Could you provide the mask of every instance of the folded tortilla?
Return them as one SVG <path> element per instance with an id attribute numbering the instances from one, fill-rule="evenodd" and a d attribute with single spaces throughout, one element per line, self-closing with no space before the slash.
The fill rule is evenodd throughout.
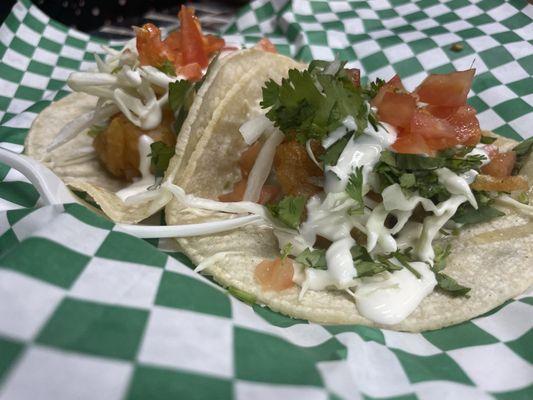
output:
<path id="1" fill-rule="evenodd" d="M 92 138 L 83 132 L 69 142 L 51 152 L 46 151 L 61 128 L 74 119 L 94 109 L 98 98 L 82 93 L 73 93 L 58 101 L 53 103 L 41 112 L 32 125 L 25 141 L 25 153 L 47 166 L 59 176 L 71 189 L 86 193 L 112 221 L 127 223 L 136 223 L 149 217 L 166 205 L 171 200 L 171 195 L 163 190 L 155 200 L 133 205 L 125 204 L 115 193 L 131 184 L 111 176 L 97 159 L 96 153 L 82 158 L 79 162 L 73 163 L 72 159 L 79 149 L 92 147 Z M 232 53 L 216 61 L 195 97 L 187 118 L 182 127 L 176 147 L 176 154 L 171 161 L 165 177 L 172 179 L 178 173 L 182 158 L 189 155 L 196 145 L 195 136 L 190 132 L 205 131 L 209 118 L 223 103 L 228 94 L 228 88 L 242 79 L 253 67 L 255 62 L 268 58 L 271 54 L 259 50 L 251 49 Z"/>
<path id="2" fill-rule="evenodd" d="M 462 229 L 460 235 L 451 239 L 452 252 L 449 256 L 445 273 L 471 288 L 470 297 L 451 297 L 438 291 L 433 292 L 423 300 L 416 310 L 400 323 L 386 328 L 414 332 L 436 329 L 465 321 L 482 314 L 523 292 L 533 283 L 533 222 L 513 209 L 501 208 L 507 214 L 491 221 Z M 343 291 L 309 291 L 299 300 L 300 288 L 296 286 L 280 292 L 264 291 L 254 278 L 255 266 L 265 259 L 280 256 L 278 242 L 271 229 L 265 226 L 252 225 L 220 234 L 178 239 L 183 250 L 196 264 L 209 259 L 209 267 L 204 270 L 223 286 L 237 288 L 255 296 L 258 302 L 289 316 L 327 324 L 361 324 L 371 326 L 380 326 L 359 314 L 352 298 Z M 204 129 L 196 129 L 186 138 L 192 143 L 179 143 L 182 148 L 195 150 L 184 152 L 179 162 L 182 168 L 173 182 L 196 196 L 215 199 L 240 179 L 238 161 L 240 154 L 246 147 L 239 130 L 240 125 L 259 112 L 262 83 L 271 78 L 278 80 L 292 68 L 299 68 L 297 64 L 285 59 L 269 58 L 257 61 L 249 79 L 241 79 L 238 84 L 228 88 L 228 94 L 214 114 L 196 116 L 203 121 L 210 120 Z M 165 207 L 167 224 L 193 223 L 222 218 L 229 218 L 227 214 L 187 208 L 174 199 Z M 533 182 L 533 160 L 531 156 L 521 171 Z M 510 149 L 516 142 L 500 137 L 495 144 L 503 149 Z"/>

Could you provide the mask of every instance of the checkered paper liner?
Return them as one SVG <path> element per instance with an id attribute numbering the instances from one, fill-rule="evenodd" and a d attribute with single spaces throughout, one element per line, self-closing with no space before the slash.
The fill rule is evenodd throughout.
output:
<path id="1" fill-rule="evenodd" d="M 190 260 L 173 248 L 172 241 L 142 241 L 114 230 L 114 225 L 77 204 L 40 207 L 37 191 L 18 173 L 0 163 L 0 400 L 9 399 L 280 399 L 432 399 L 449 398 L 488 399 L 533 399 L 533 296 L 524 295 L 483 316 L 456 326 L 417 335 L 357 326 L 323 326 L 288 318 L 257 305 L 251 307 L 228 295 L 223 289 L 192 271 Z M 332 59 L 337 53 L 370 78 L 391 76 L 397 71 L 411 88 L 428 73 L 468 68 L 473 61 L 478 71 L 469 102 L 477 108 L 482 126 L 509 137 L 525 138 L 533 134 L 533 51 L 533 8 L 524 1 L 430 1 L 394 1 L 348 2 L 261 0 L 244 7 L 225 32 L 228 41 L 251 44 L 266 34 L 282 51 L 305 60 L 316 58 Z M 52 101 L 66 95 L 65 80 L 70 72 L 93 67 L 93 52 L 100 52 L 101 41 L 53 22 L 27 0 L 19 1 L 0 29 L 0 145 L 19 152 L 32 119 Z M 464 50 L 454 53 L 449 47 L 460 41 Z"/>

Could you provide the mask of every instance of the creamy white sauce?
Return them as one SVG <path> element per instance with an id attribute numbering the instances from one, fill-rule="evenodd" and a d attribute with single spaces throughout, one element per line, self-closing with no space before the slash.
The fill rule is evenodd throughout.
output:
<path id="1" fill-rule="evenodd" d="M 432 262 L 434 258 L 434 251 L 432 245 L 432 243 L 439 231 L 445 224 L 455 213 L 461 204 L 467 201 L 466 197 L 462 195 L 453 195 L 447 200 L 439 204 L 439 209 L 443 212 L 439 215 L 428 216 L 424 220 L 421 235 L 415 247 L 415 252 L 422 261 Z"/>
<path id="2" fill-rule="evenodd" d="M 454 173 L 447 168 L 441 168 L 436 170 L 439 182 L 452 194 L 457 195 L 461 195 L 465 196 L 474 208 L 478 209 L 477 202 L 472 192 L 466 179 Z"/>
<path id="3" fill-rule="evenodd" d="M 322 201 L 322 196 L 316 195 L 310 198 L 306 206 L 308 218 L 300 227 L 300 232 L 305 241 L 309 243 L 314 244 L 317 235 L 322 236 L 329 240 L 334 241 L 350 236 L 352 225 L 347 215 L 347 210 L 357 205 L 345 192 L 340 193 L 330 193 L 326 195 L 324 201 Z"/>
<path id="4" fill-rule="evenodd" d="M 356 270 L 354 267 L 352 256 L 350 250 L 357 243 L 350 237 L 346 237 L 332 243 L 326 251 L 326 260 L 328 268 L 328 272 L 332 277 L 338 288 L 342 288 L 349 287 L 347 285 L 351 283 L 356 276 Z"/>
<path id="5" fill-rule="evenodd" d="M 141 174 L 141 178 L 137 180 L 133 183 L 117 192 L 115 193 L 122 201 L 126 202 L 128 198 L 138 195 L 146 191 L 149 187 L 153 185 L 155 181 L 154 175 L 150 172 L 151 158 L 150 156 L 151 150 L 150 146 L 153 142 L 152 138 L 147 135 L 141 135 L 138 140 L 139 162 L 139 170 Z"/>
<path id="6" fill-rule="evenodd" d="M 397 244 L 391 233 L 390 229 L 385 227 L 385 220 L 389 213 L 382 204 L 378 204 L 371 213 L 366 225 L 367 233 L 367 249 L 370 253 L 378 244 L 381 251 L 385 253 L 393 252 L 397 250 Z"/>
<path id="7" fill-rule="evenodd" d="M 355 131 L 357 127 L 353 117 L 349 115 L 343 122 L 341 126 L 326 136 L 322 141 L 322 145 L 326 150 L 330 147 L 336 142 L 343 137 L 350 131 Z"/>
<path id="8" fill-rule="evenodd" d="M 355 291 L 356 306 L 359 312 L 365 317 L 380 324 L 389 325 L 399 323 L 412 313 L 422 300 L 426 296 L 431 293 L 437 282 L 433 273 L 427 264 L 422 262 L 413 262 L 409 265 L 414 269 L 422 276 L 419 280 L 414 274 L 405 268 L 391 273 L 385 273 L 369 278 L 362 278 Z"/>
<path id="9" fill-rule="evenodd" d="M 390 147 L 396 141 L 396 133 L 393 127 L 386 124 L 380 124 L 377 131 L 370 125 L 366 128 L 363 134 L 354 139 L 350 139 L 341 154 L 335 166 L 327 166 L 325 188 L 326 192 L 339 192 L 344 191 L 349 177 L 357 167 L 363 167 L 363 179 L 364 187 L 368 188 L 369 176 L 380 157 L 381 151 Z M 323 144 L 329 136 L 323 142 Z"/>

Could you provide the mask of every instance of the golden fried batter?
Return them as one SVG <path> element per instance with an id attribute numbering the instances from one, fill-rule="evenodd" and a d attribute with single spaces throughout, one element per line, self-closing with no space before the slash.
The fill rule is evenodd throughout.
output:
<path id="1" fill-rule="evenodd" d="M 142 130 L 129 121 L 121 112 L 112 118 L 110 123 L 105 130 L 98 134 L 93 141 L 93 145 L 100 160 L 106 170 L 116 177 L 127 181 L 131 181 L 136 177 L 140 177 L 138 142 L 140 136 L 144 134 L 148 135 L 155 141 L 161 141 L 169 146 L 174 147 L 176 142 L 176 134 L 173 133 L 171 127 L 173 122 L 173 118 L 170 111 L 164 112 L 161 124 L 156 128 L 146 131 Z"/>
<path id="2" fill-rule="evenodd" d="M 281 186 L 283 195 L 302 196 L 310 196 L 323 190 L 319 187 L 312 183 L 312 177 L 318 178 L 323 176 L 323 172 L 308 156 L 305 146 L 294 140 L 284 142 L 278 146 L 274 159 L 274 168 L 278 182 Z M 315 156 L 320 151 L 318 143 L 312 146 Z"/>

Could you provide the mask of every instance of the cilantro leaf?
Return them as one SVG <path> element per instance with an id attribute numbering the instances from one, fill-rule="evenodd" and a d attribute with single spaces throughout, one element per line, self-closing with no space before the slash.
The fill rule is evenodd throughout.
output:
<path id="1" fill-rule="evenodd" d="M 460 224 L 476 224 L 489 221 L 495 218 L 505 215 L 504 213 L 494 208 L 489 205 L 478 204 L 478 210 L 474 209 L 470 203 L 463 203 L 458 209 L 455 214 L 452 218 L 453 221 Z"/>
<path id="2" fill-rule="evenodd" d="M 326 251 L 322 249 L 316 249 L 312 250 L 309 248 L 307 248 L 299 254 L 295 259 L 295 261 L 303 265 L 308 268 L 323 269 L 323 270 L 327 269 L 327 265 L 325 255 Z"/>
<path id="3" fill-rule="evenodd" d="M 458 283 L 455 279 L 441 272 L 446 266 L 446 259 L 449 255 L 452 247 L 447 243 L 444 247 L 437 245 L 434 246 L 435 255 L 434 262 L 432 269 L 435 275 L 437 282 L 437 288 L 443 291 L 447 294 L 453 297 L 462 296 L 468 296 L 467 294 L 471 289 Z"/>
<path id="4" fill-rule="evenodd" d="M 352 135 L 352 133 L 350 132 L 330 146 L 320 157 L 321 161 L 323 161 L 325 165 L 336 165 L 337 162 L 342 152 L 346 146 Z"/>
<path id="5" fill-rule="evenodd" d="M 150 145 L 151 151 L 150 155 L 151 159 L 151 165 L 154 169 L 156 176 L 163 176 L 168 167 L 170 160 L 174 154 L 175 151 L 174 147 L 167 146 L 164 142 L 160 141 L 156 141 Z"/>
<path id="6" fill-rule="evenodd" d="M 436 272 L 442 271 L 446 266 L 446 260 L 451 251 L 451 247 L 450 244 L 447 244 L 443 247 L 437 244 L 434 247 L 435 256 L 434 260 L 433 271 Z"/>
<path id="7" fill-rule="evenodd" d="M 513 148 L 513 150 L 516 154 L 517 159 L 513 170 L 513 174 L 517 174 L 525 163 L 528 156 L 533 150 L 533 137 L 532 137 L 524 141 L 523 141 Z"/>
<path id="8" fill-rule="evenodd" d="M 350 215 L 360 214 L 364 211 L 363 192 L 363 166 L 356 168 L 355 172 L 350 175 L 345 189 L 346 193 L 354 200 L 357 202 L 357 206 L 349 210 Z"/>
<path id="9" fill-rule="evenodd" d="M 188 114 L 194 95 L 194 84 L 186 80 L 180 80 L 178 81 L 169 83 L 169 105 L 174 114 L 175 118 L 174 129 L 177 134 L 179 133 L 180 129 Z"/>
<path id="10" fill-rule="evenodd" d="M 392 257 L 396 258 L 404 268 L 408 269 L 417 279 L 421 278 L 421 274 L 408 263 L 413 261 L 409 253 L 410 249 L 410 248 L 404 253 L 403 253 L 399 251 L 392 253 Z"/>
<path id="11" fill-rule="evenodd" d="M 369 111 L 365 102 L 369 96 L 358 86 L 354 85 L 344 68 L 344 63 L 337 61 L 330 63 L 315 60 L 310 65 L 309 70 L 301 71 L 294 69 L 289 71 L 288 76 L 279 84 L 272 80 L 267 81 L 263 89 L 262 108 L 269 109 L 266 115 L 283 132 L 288 135 L 295 135 L 298 140 L 303 143 L 310 139 L 321 139 L 340 126 L 346 117 L 352 116 L 357 124 L 357 130 L 362 132 L 368 124 Z"/>
<path id="12" fill-rule="evenodd" d="M 293 245 L 289 242 L 282 248 L 280 253 L 280 257 L 282 260 L 288 257 L 288 256 L 292 250 Z"/>
<path id="13" fill-rule="evenodd" d="M 176 76 L 175 67 L 175 66 L 170 60 L 166 59 L 162 64 L 156 68 L 167 75 L 175 77 Z"/>
<path id="14" fill-rule="evenodd" d="M 372 276 L 385 271 L 386 269 L 382 264 L 371 261 L 357 261 L 353 263 L 357 273 L 357 278 L 363 277 L 367 277 Z"/>
<path id="15" fill-rule="evenodd" d="M 406 188 L 407 189 L 414 186 L 416 183 L 416 176 L 412 173 L 405 173 L 400 176 L 399 183 L 402 188 Z"/>
<path id="16" fill-rule="evenodd" d="M 383 272 L 387 270 L 387 266 L 382 263 L 373 260 L 368 253 L 366 249 L 362 246 L 356 245 L 351 248 L 350 250 L 354 264 L 354 268 L 356 269 L 357 273 L 357 277 L 365 277 L 372 276 L 379 273 Z"/>
<path id="17" fill-rule="evenodd" d="M 268 205 L 266 206 L 274 218 L 275 218 L 290 228 L 297 229 L 300 224 L 306 204 L 306 198 L 302 196 L 285 196 L 278 204 Z"/>
<path id="18" fill-rule="evenodd" d="M 254 295 L 242 290 L 232 286 L 229 286 L 227 289 L 228 292 L 235 297 L 241 301 L 249 305 L 252 305 L 256 303 L 256 298 Z"/>
<path id="19" fill-rule="evenodd" d="M 386 150 L 381 153 L 380 160 L 374 168 L 374 172 L 376 172 L 380 182 L 381 190 L 390 185 L 397 183 L 403 188 L 412 192 L 417 192 L 423 197 L 439 202 L 447 200 L 451 194 L 448 191 L 439 181 L 436 170 L 445 167 L 458 174 L 463 173 L 471 169 L 479 170 L 482 164 L 483 156 L 479 155 L 467 155 L 471 148 L 468 147 L 448 149 L 439 153 L 434 157 L 429 157 L 413 154 L 404 154 L 396 153 Z"/>
<path id="20" fill-rule="evenodd" d="M 96 125 L 92 125 L 87 132 L 87 135 L 93 138 L 94 138 L 97 136 L 107 128 L 104 126 Z"/>
<path id="21" fill-rule="evenodd" d="M 480 143 L 485 144 L 491 144 L 498 139 L 495 137 L 482 135 L 480 139 Z"/>
<path id="22" fill-rule="evenodd" d="M 377 78 L 376 81 L 370 83 L 367 87 L 365 91 L 369 98 L 374 98 L 385 83 L 384 79 Z"/>
<path id="23" fill-rule="evenodd" d="M 467 293 L 472 289 L 458 283 L 455 279 L 441 272 L 437 272 L 435 275 L 437 282 L 437 287 L 441 290 L 453 297 L 463 296 L 467 296 Z"/>

